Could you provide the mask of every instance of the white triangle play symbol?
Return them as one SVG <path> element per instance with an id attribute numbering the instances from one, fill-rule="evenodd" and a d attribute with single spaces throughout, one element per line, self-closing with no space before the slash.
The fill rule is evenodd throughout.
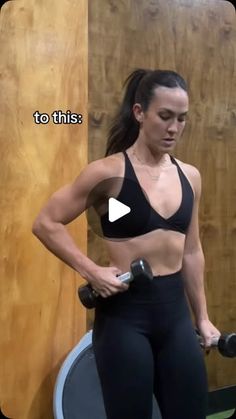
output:
<path id="1" fill-rule="evenodd" d="M 108 209 L 108 218 L 110 222 L 113 222 L 129 213 L 132 210 L 128 206 L 119 201 L 114 198 L 109 198 Z"/>

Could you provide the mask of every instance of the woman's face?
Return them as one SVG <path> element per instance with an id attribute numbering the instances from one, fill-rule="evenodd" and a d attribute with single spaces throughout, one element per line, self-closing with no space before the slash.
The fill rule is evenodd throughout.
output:
<path id="1" fill-rule="evenodd" d="M 136 118 L 140 123 L 140 131 L 139 136 L 141 140 L 145 142 L 145 144 L 155 151 L 164 152 L 170 152 L 175 146 L 182 133 L 185 126 L 188 109 L 188 93 L 179 87 L 171 88 L 159 86 L 155 90 L 154 96 L 147 110 L 143 112 L 140 104 L 135 104 L 133 109 Z"/>

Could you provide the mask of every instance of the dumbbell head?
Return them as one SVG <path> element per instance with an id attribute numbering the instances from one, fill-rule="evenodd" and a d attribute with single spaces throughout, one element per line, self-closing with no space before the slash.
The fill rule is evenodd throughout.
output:
<path id="1" fill-rule="evenodd" d="M 219 339 L 218 346 L 219 351 L 223 356 L 228 357 L 236 357 L 236 333 L 232 333 L 230 334 L 222 334 Z"/>
<path id="2" fill-rule="evenodd" d="M 134 279 L 138 278 L 140 276 L 144 276 L 148 279 L 152 280 L 153 278 L 153 274 L 150 266 L 148 262 L 144 259 L 136 259 L 131 263 L 131 267 L 130 267 L 133 278 Z"/>
<path id="3" fill-rule="evenodd" d="M 79 297 L 81 302 L 86 308 L 90 309 L 95 307 L 96 305 L 96 299 L 97 295 L 96 294 L 90 285 L 87 285 L 79 287 L 78 292 Z"/>

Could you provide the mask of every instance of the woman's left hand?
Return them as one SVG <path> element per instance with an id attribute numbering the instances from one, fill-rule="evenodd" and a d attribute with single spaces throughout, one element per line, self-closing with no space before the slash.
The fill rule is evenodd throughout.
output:
<path id="1" fill-rule="evenodd" d="M 210 320 L 206 319 L 208 320 L 201 320 L 201 321 L 197 323 L 197 327 L 200 335 L 201 335 L 203 341 L 203 345 L 205 349 L 209 351 L 211 346 L 213 336 L 214 337 L 220 337 L 221 334 L 219 330 L 212 324 Z"/>

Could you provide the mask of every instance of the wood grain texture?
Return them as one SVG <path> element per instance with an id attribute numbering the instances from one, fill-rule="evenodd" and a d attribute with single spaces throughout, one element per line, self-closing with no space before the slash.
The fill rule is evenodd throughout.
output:
<path id="1" fill-rule="evenodd" d="M 52 395 L 56 376 L 64 358 L 86 331 L 86 311 L 78 301 L 77 288 L 82 281 L 78 275 L 46 250 L 31 232 L 33 220 L 50 195 L 58 188 L 74 179 L 87 162 L 87 68 L 88 58 L 87 31 L 87 0 L 63 0 L 59 2 L 42 0 L 20 0 L 5 3 L 0 14 L 0 46 L 1 50 L 0 81 L 1 96 L 0 101 L 0 146 L 1 158 L 0 177 L 1 209 L 0 318 L 0 407 L 6 416 L 15 419 L 52 419 Z M 70 111 L 83 114 L 83 123 L 74 125 L 54 124 L 52 120 L 46 125 L 36 125 L 32 114 L 37 110 L 51 115 L 54 110 Z M 86 254 L 87 240 L 87 219 L 83 216 L 69 226 L 70 231 L 81 249 Z"/>
<path id="2" fill-rule="evenodd" d="M 236 250 L 236 188 L 235 184 L 236 172 L 236 129 L 235 97 L 236 75 L 235 65 L 236 59 L 236 45 L 235 10 L 231 2 L 216 0 L 130 0 L 125 1 L 101 0 L 93 0 L 89 5 L 89 161 L 104 156 L 107 131 L 122 96 L 122 83 L 130 72 L 136 68 L 151 68 L 172 69 L 183 75 L 189 83 L 190 97 L 190 119 L 175 154 L 180 159 L 196 166 L 202 174 L 203 188 L 200 212 L 200 231 L 206 259 L 206 290 L 210 317 L 221 331 L 236 331 Z M 235 360 L 223 358 L 213 351 L 207 360 L 210 388 L 216 388 L 226 385 L 236 384 L 236 373 Z M 107 256 L 100 239 L 90 231 L 88 245 L 88 253 L 98 264 L 107 265 Z M 93 312 L 88 315 L 89 326 L 93 321 Z"/>

